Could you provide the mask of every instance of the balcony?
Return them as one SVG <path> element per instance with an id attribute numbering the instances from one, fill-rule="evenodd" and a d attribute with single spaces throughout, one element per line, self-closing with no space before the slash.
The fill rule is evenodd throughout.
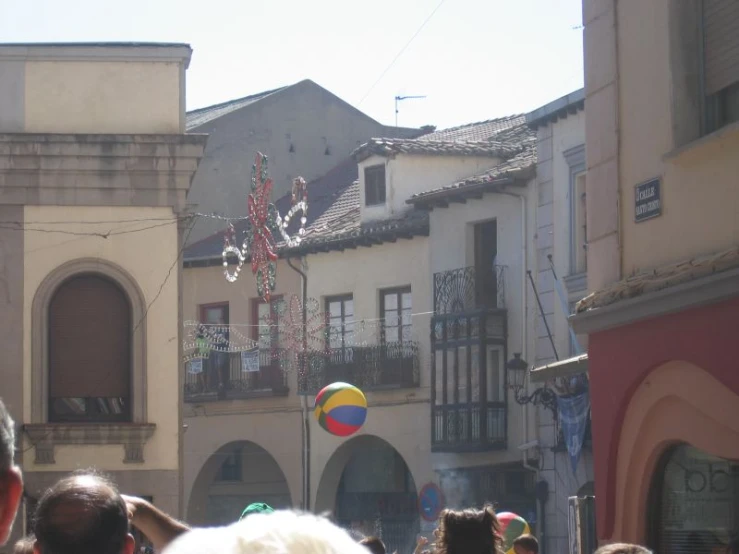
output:
<path id="1" fill-rule="evenodd" d="M 507 408 L 505 403 L 497 402 L 487 402 L 478 404 L 459 404 L 437 405 L 432 408 L 433 425 L 432 434 L 432 451 L 465 452 L 505 449 L 507 442 Z"/>
<path id="2" fill-rule="evenodd" d="M 364 390 L 370 390 L 417 387 L 419 383 L 420 366 L 418 344 L 414 341 L 391 342 L 370 346 L 361 346 L 333 349 L 325 353 L 309 353 L 306 374 L 298 377 L 298 388 L 299 394 L 313 395 L 329 384 L 339 381 L 350 383 Z"/>
<path id="3" fill-rule="evenodd" d="M 202 372 L 193 374 L 186 365 L 185 371 L 184 402 L 201 402 L 218 400 L 276 396 L 286 396 L 288 392 L 286 365 L 289 361 L 284 350 L 277 349 L 259 351 L 259 370 L 251 372 L 242 371 L 241 352 L 211 352 L 208 358 L 203 359 Z"/>
<path id="4" fill-rule="evenodd" d="M 448 314 L 459 314 L 479 310 L 486 310 L 505 309 L 505 266 L 495 266 L 490 268 L 470 267 L 459 268 L 434 274 L 434 311 L 435 315 Z"/>

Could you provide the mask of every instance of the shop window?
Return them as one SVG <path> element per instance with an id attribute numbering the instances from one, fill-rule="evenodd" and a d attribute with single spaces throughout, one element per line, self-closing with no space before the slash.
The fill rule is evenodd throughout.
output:
<path id="1" fill-rule="evenodd" d="M 655 473 L 652 506 L 656 507 L 652 523 L 652 542 L 656 552 L 675 554 L 726 554 L 729 543 L 736 538 L 739 528 L 739 462 L 719 458 L 708 454 L 688 445 L 681 445 L 669 451 Z"/>

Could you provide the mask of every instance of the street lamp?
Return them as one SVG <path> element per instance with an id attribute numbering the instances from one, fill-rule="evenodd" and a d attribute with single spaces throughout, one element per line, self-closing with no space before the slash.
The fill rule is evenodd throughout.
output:
<path id="1" fill-rule="evenodd" d="M 522 358 L 520 353 L 514 353 L 514 357 L 506 363 L 506 369 L 508 370 L 509 382 L 509 386 L 513 391 L 516 402 L 521 405 L 525 405 L 530 403 L 536 406 L 540 405 L 549 410 L 556 416 L 557 412 L 557 400 L 555 392 L 546 386 L 534 390 L 530 395 L 526 395 L 524 391 L 524 387 L 528 370 L 528 363 Z"/>

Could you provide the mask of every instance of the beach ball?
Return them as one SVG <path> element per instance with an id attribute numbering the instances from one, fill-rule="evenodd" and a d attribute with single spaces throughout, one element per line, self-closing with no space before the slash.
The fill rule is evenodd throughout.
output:
<path id="1" fill-rule="evenodd" d="M 348 383 L 336 382 L 323 388 L 316 396 L 314 414 L 320 426 L 328 432 L 334 435 L 344 437 L 349 436 L 359 430 L 366 420 L 367 408 L 366 398 L 360 389 Z"/>
<path id="2" fill-rule="evenodd" d="M 500 532 L 504 542 L 504 550 L 506 554 L 514 554 L 513 545 L 514 540 L 522 535 L 531 533 L 530 527 L 524 518 L 512 512 L 499 512 L 497 516 L 500 526 Z"/>

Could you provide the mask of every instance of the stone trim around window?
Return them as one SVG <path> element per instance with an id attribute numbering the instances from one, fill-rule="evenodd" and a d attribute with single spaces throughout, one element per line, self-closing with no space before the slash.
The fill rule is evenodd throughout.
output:
<path id="1" fill-rule="evenodd" d="M 40 284 L 34 296 L 32 305 L 31 370 L 31 424 L 46 424 L 56 427 L 57 425 L 48 423 L 48 310 L 53 294 L 65 280 L 79 274 L 94 273 L 109 278 L 119 285 L 127 295 L 131 305 L 132 327 L 131 353 L 132 367 L 132 422 L 139 425 L 147 423 L 147 403 L 146 322 L 144 315 L 146 310 L 144 296 L 134 278 L 118 265 L 103 259 L 93 258 L 85 258 L 70 261 L 56 268 Z M 92 427 L 98 429 L 113 429 L 120 427 L 113 424 L 91 423 Z M 70 426 L 59 425 L 60 430 Z M 108 431 L 99 431 L 104 434 Z"/>
<path id="2" fill-rule="evenodd" d="M 144 463 L 143 449 L 144 445 L 153 434 L 156 428 L 156 424 L 26 424 L 24 428 L 35 450 L 35 463 L 40 465 L 55 464 L 55 445 L 123 445 L 124 449 L 123 463 Z"/>
<path id="3" fill-rule="evenodd" d="M 575 243 L 575 235 L 574 230 L 577 198 L 575 198 L 576 178 L 578 175 L 586 171 L 586 154 L 585 145 L 583 144 L 571 148 L 563 152 L 565 160 L 569 167 L 569 196 L 570 200 L 569 204 L 569 263 L 570 271 L 573 272 L 576 255 L 576 251 L 578 247 Z"/>

